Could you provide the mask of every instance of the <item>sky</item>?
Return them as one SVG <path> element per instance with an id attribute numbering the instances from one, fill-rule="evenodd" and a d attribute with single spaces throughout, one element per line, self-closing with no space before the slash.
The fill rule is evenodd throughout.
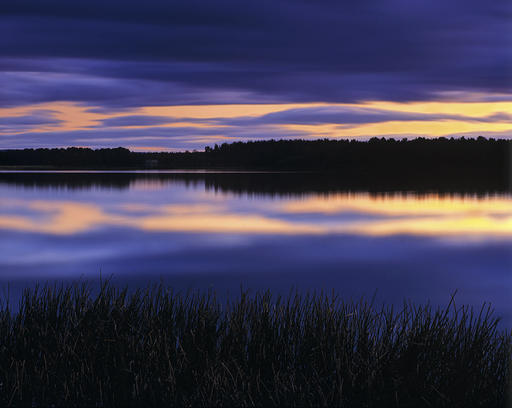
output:
<path id="1" fill-rule="evenodd" d="M 85 0 L 15 0 L 0 3 L 0 149 L 36 147 L 126 147 L 136 151 L 174 151 L 199 149 L 225 142 L 283 138 L 290 139 L 343 138 L 365 140 L 374 136 L 400 138 L 451 136 L 512 138 L 512 2 L 505 0 L 344 0 L 175 0 Z"/>

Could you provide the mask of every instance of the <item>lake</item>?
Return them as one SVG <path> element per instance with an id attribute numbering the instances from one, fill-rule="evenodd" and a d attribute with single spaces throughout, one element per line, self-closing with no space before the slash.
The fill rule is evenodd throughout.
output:
<path id="1" fill-rule="evenodd" d="M 4 294 L 16 298 L 22 288 L 41 282 L 92 280 L 109 277 L 117 284 L 138 287 L 161 281 L 182 291 L 214 289 L 220 296 L 238 294 L 241 287 L 248 290 L 271 289 L 277 293 L 310 289 L 334 292 L 345 298 L 374 297 L 374 302 L 400 305 L 404 300 L 445 306 L 456 290 L 456 304 L 470 304 L 478 307 L 490 301 L 507 327 L 512 326 L 511 296 L 512 292 L 512 196 L 509 191 L 434 189 L 420 191 L 402 190 L 397 185 L 384 189 L 368 184 L 340 181 L 338 176 L 291 173 L 125 172 L 1 172 L 0 179 L 0 282 Z"/>

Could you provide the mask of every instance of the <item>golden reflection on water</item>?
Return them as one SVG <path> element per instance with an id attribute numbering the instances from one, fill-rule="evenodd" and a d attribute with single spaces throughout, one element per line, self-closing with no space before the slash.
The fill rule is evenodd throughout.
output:
<path id="1" fill-rule="evenodd" d="M 410 194 L 371 195 L 367 193 L 342 193 L 327 196 L 317 195 L 271 202 L 262 200 L 248 210 L 240 210 L 236 201 L 197 202 L 174 204 L 161 204 L 128 202 L 114 205 L 71 201 L 0 199 L 0 229 L 62 235 L 79 233 L 105 227 L 128 227 L 143 231 L 248 234 L 326 234 L 342 233 L 375 236 L 404 234 L 426 236 L 456 236 L 461 238 L 490 237 L 512 237 L 512 196 L 445 196 L 433 193 L 421 196 Z"/>
<path id="2" fill-rule="evenodd" d="M 340 193 L 325 197 L 317 196 L 290 202 L 286 204 L 286 211 L 294 213 L 337 213 L 345 211 L 355 211 L 374 214 L 401 215 L 434 215 L 473 214 L 487 214 L 485 213 L 512 215 L 512 198 L 504 196 L 486 196 L 482 197 L 455 195 L 442 195 L 431 193 L 423 195 L 405 194 L 382 194 L 372 195 L 368 193 Z"/>

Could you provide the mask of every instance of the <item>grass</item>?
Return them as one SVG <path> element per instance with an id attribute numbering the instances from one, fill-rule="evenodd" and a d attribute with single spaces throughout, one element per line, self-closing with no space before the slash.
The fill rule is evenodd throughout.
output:
<path id="1" fill-rule="evenodd" d="M 490 308 L 485 306 L 477 312 L 468 307 L 456 307 L 453 301 L 443 310 L 406 303 L 400 310 L 375 306 L 370 302 L 344 302 L 337 297 L 320 294 L 291 294 L 287 297 L 274 297 L 268 292 L 251 295 L 242 292 L 237 300 L 221 302 L 212 294 L 178 294 L 159 286 L 134 292 L 118 289 L 106 282 L 95 295 L 86 284 L 41 287 L 26 291 L 15 314 L 6 302 L 0 307 L 0 406 L 327 406 L 362 407 L 505 407 L 509 387 L 512 332 L 500 331 Z"/>

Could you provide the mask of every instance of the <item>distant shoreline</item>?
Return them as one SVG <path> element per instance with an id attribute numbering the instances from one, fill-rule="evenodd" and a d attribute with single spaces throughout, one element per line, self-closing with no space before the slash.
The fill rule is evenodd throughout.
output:
<path id="1" fill-rule="evenodd" d="M 253 174 L 296 174 L 293 184 L 297 186 L 303 183 L 313 184 L 309 178 L 325 179 L 330 188 L 335 187 L 379 189 L 423 189 L 512 191 L 512 140 L 500 139 L 487 139 L 480 137 L 476 139 L 427 139 L 421 138 L 412 140 L 372 139 L 366 142 L 351 140 L 277 140 L 224 144 L 193 152 L 149 153 L 132 152 L 125 148 L 103 149 L 94 150 L 86 148 L 0 150 L 0 169 L 5 180 L 10 172 L 43 173 L 117 173 L 180 174 L 188 174 L 191 178 L 195 174 L 202 174 L 209 178 L 214 178 L 216 174 L 246 173 L 249 180 L 237 180 L 232 182 L 243 187 L 244 183 L 262 184 Z M 275 184 L 272 176 L 266 183 Z"/>
<path id="2" fill-rule="evenodd" d="M 510 165 L 510 157 L 512 153 L 512 140 L 504 139 L 488 139 L 481 137 L 474 139 L 458 138 L 447 139 L 442 137 L 434 139 L 419 138 L 411 140 L 379 139 L 374 137 L 368 141 L 323 139 L 317 140 L 280 140 L 237 142 L 205 147 L 204 151 L 166 152 L 134 152 L 122 147 L 96 149 L 71 147 L 65 148 L 36 148 L 0 150 L 0 169 L 7 169 L 159 169 L 272 170 L 328 170 L 365 169 L 380 167 L 386 169 L 395 168 L 403 163 L 415 168 L 420 165 L 435 166 L 458 165 L 492 167 Z"/>

